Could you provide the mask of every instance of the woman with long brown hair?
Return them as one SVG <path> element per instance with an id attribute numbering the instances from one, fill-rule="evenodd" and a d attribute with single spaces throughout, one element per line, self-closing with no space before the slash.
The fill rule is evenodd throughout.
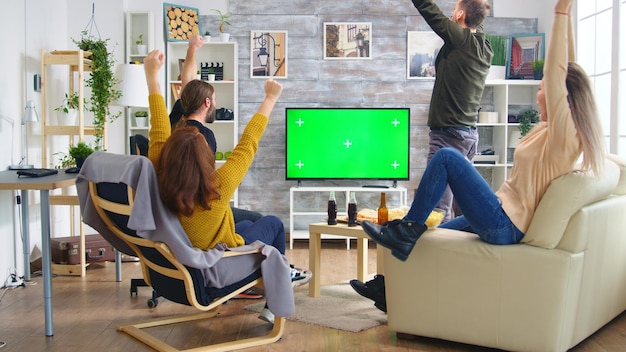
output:
<path id="1" fill-rule="evenodd" d="M 282 91 L 282 85 L 270 78 L 264 84 L 265 98 L 245 128 L 239 141 L 226 161 L 220 168 L 215 168 L 215 157 L 204 136 L 194 127 L 178 127 L 172 131 L 163 96 L 160 89 L 158 74 L 164 63 L 164 54 L 158 50 L 153 50 L 144 60 L 144 66 L 149 93 L 149 102 L 151 115 L 149 135 L 149 149 L 148 156 L 153 163 L 157 174 L 161 196 L 166 206 L 179 217 L 182 225 L 193 246 L 202 249 L 208 249 L 220 245 L 235 247 L 251 243 L 257 240 L 277 248 L 281 254 L 285 254 L 285 232 L 283 222 L 277 216 L 265 216 L 253 223 L 249 221 L 236 227 L 230 205 L 230 201 L 250 166 L 258 149 L 258 143 L 266 128 L 271 113 Z M 181 93 L 182 106 L 195 107 L 194 114 L 209 116 L 215 109 L 215 92 L 208 88 L 209 83 L 192 80 Z M 292 277 L 297 275 L 294 285 L 306 282 L 311 277 L 311 273 L 292 267 Z M 269 310 L 264 310 L 259 318 L 273 323 L 273 316 Z"/>

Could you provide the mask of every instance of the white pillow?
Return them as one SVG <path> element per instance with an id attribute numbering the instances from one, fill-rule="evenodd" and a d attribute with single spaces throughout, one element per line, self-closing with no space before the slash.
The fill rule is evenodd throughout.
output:
<path id="1" fill-rule="evenodd" d="M 607 197 L 614 192 L 620 178 L 620 171 L 617 165 L 610 161 L 606 160 L 603 174 L 598 178 L 591 172 L 571 172 L 552 181 L 537 207 L 528 229 L 521 242 L 535 246 L 550 249 L 555 248 L 560 241 L 572 215 L 586 205 Z"/>

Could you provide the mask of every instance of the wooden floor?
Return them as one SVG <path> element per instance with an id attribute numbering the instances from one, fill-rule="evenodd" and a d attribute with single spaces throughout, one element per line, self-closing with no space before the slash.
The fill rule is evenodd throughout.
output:
<path id="1" fill-rule="evenodd" d="M 123 282 L 115 282 L 114 263 L 91 265 L 85 278 L 58 276 L 53 279 L 54 337 L 45 337 L 41 277 L 34 277 L 29 286 L 0 292 L 0 340 L 6 343 L 0 352 L 16 351 L 25 352 L 50 351 L 151 351 L 151 349 L 122 333 L 116 331 L 116 326 L 121 323 L 142 320 L 154 317 L 196 311 L 189 307 L 161 300 L 157 308 L 149 309 L 146 304 L 151 292 L 149 288 L 139 288 L 139 296 L 131 298 L 129 293 L 130 279 L 140 277 L 139 263 L 123 263 Z M 425 351 L 452 352 L 473 351 L 492 352 L 496 350 L 433 339 L 419 338 L 412 340 L 399 339 L 383 325 L 357 333 L 351 333 L 297 322 L 287 321 L 284 335 L 279 342 L 263 347 L 246 349 L 246 351 Z M 235 336 L 258 336 L 269 331 L 269 325 L 256 318 L 257 314 L 241 309 L 251 301 L 232 300 L 223 307 L 220 317 L 209 322 L 189 324 L 179 328 L 155 328 L 150 330 L 158 337 L 179 348 L 192 348 L 204 343 L 224 341 Z M 354 277 L 356 272 L 356 249 L 346 250 L 345 241 L 323 241 L 321 285 L 329 284 Z M 571 351 L 579 352 L 609 352 L 626 351 L 626 313 L 624 313 Z M 297 266 L 308 267 L 308 242 L 296 242 L 294 250 L 287 250 L 287 257 Z M 370 272 L 375 272 L 375 250 L 372 246 L 369 250 Z M 307 290 L 305 285 L 297 290 Z"/>

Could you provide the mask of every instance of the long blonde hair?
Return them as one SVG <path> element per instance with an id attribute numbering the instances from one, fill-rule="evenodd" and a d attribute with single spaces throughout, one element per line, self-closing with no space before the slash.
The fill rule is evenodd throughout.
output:
<path id="1" fill-rule="evenodd" d="M 604 165 L 603 161 L 606 155 L 604 137 L 600 119 L 590 80 L 581 66 L 573 62 L 569 62 L 566 81 L 566 85 L 568 93 L 567 97 L 573 121 L 580 138 L 583 152 L 582 167 L 583 170 L 592 170 L 597 176 L 602 170 Z"/>

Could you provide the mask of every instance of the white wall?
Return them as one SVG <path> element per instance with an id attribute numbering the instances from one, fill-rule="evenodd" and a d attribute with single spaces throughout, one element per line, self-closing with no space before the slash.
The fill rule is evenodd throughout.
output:
<path id="1" fill-rule="evenodd" d="M 548 40 L 554 14 L 553 11 L 556 1 L 548 0 L 525 0 L 523 3 L 517 0 L 492 0 L 494 17 L 511 17 L 534 18 L 538 18 L 538 32 L 544 32 L 546 36 L 546 45 Z"/>

